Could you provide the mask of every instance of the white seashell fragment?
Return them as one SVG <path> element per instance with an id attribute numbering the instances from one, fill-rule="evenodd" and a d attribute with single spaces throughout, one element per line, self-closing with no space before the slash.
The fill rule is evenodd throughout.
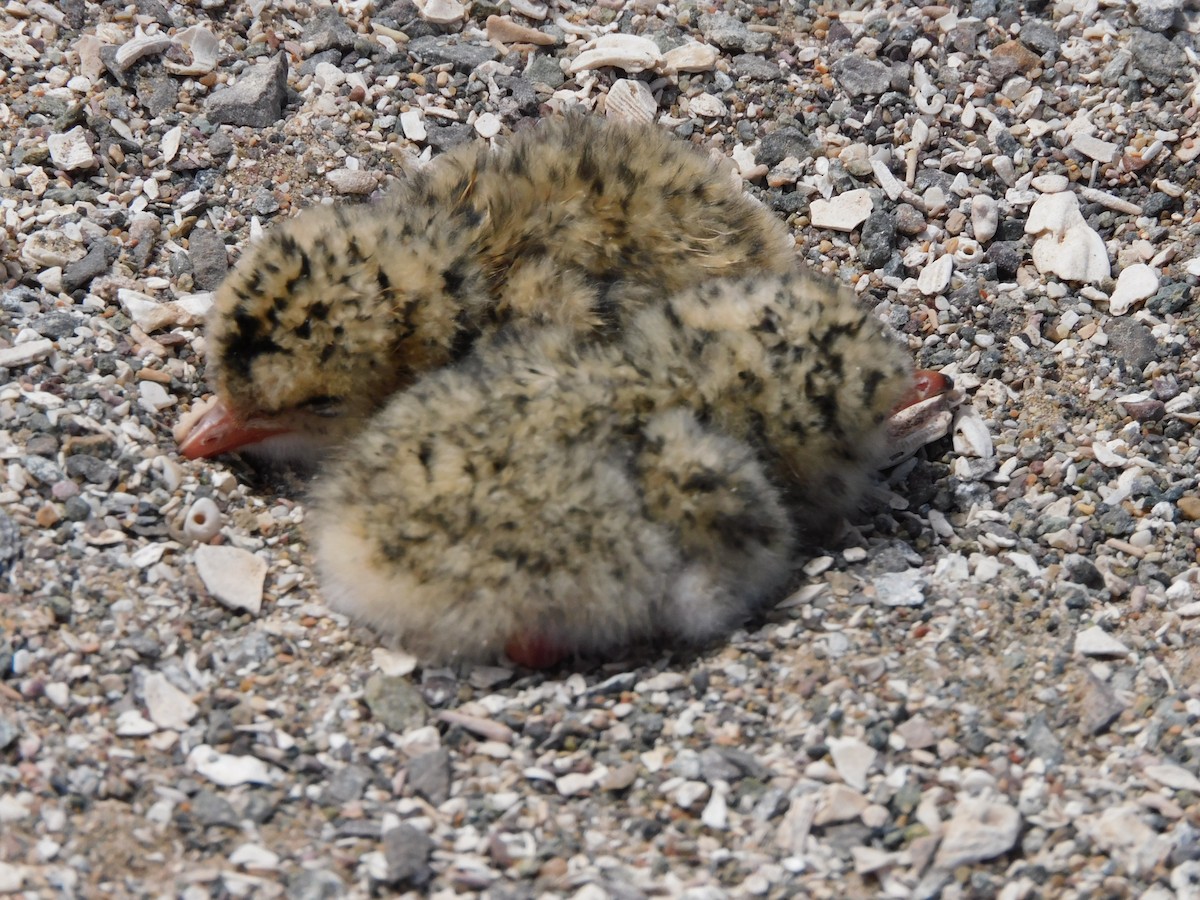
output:
<path id="1" fill-rule="evenodd" d="M 223 605 L 231 609 L 246 611 L 256 616 L 261 609 L 263 589 L 267 567 L 266 562 L 252 553 L 235 547 L 201 545 L 194 551 L 197 571 L 207 590 Z"/>
<path id="2" fill-rule="evenodd" d="M 581 71 L 611 66 L 631 73 L 635 73 L 658 67 L 663 63 L 663 56 L 657 45 L 650 39 L 634 35 L 614 33 L 601 36 L 594 41 L 592 47 L 583 51 L 571 63 L 569 73 L 575 74 Z"/>
<path id="3" fill-rule="evenodd" d="M 144 35 L 139 28 L 134 37 L 120 46 L 115 54 L 115 65 L 122 72 L 128 69 L 143 57 L 164 52 L 172 45 L 172 38 L 162 34 Z"/>
<path id="4" fill-rule="evenodd" d="M 52 161 L 59 168 L 66 171 L 95 167 L 96 163 L 91 147 L 88 142 L 83 126 L 76 126 L 66 133 L 51 135 L 46 139 Z"/>
<path id="5" fill-rule="evenodd" d="M 1159 286 L 1159 276 L 1152 267 L 1143 263 L 1137 263 L 1124 268 L 1118 277 L 1115 288 L 1109 300 L 1109 311 L 1111 315 L 1118 316 L 1124 315 L 1136 303 L 1154 295 Z"/>
<path id="6" fill-rule="evenodd" d="M 548 9 L 546 5 L 541 3 L 535 3 L 530 0 L 511 0 L 510 5 L 513 11 L 531 19 L 539 21 L 545 20 L 548 14 Z"/>
<path id="7" fill-rule="evenodd" d="M 1040 235 L 1033 247 L 1033 260 L 1038 270 L 1044 274 L 1054 274 L 1067 281 L 1094 283 L 1108 277 L 1111 270 L 1106 248 L 1102 237 L 1088 225 L 1081 214 L 1076 196 L 1072 193 L 1064 191 L 1040 196 L 1032 206 L 1025 228 L 1027 234 Z"/>
<path id="8" fill-rule="evenodd" d="M 998 206 L 995 199 L 985 194 L 978 194 L 971 200 L 971 216 L 973 232 L 976 240 L 983 244 L 988 242 L 995 236 L 998 226 Z"/>
<path id="9" fill-rule="evenodd" d="M 502 129 L 502 122 L 495 114 L 486 112 L 478 116 L 474 124 L 474 128 L 479 135 L 485 139 L 489 139 L 498 135 Z"/>
<path id="10" fill-rule="evenodd" d="M 412 109 L 400 114 L 400 123 L 402 131 L 408 140 L 416 142 L 425 141 L 427 134 L 420 110 Z"/>
<path id="11" fill-rule="evenodd" d="M 663 57 L 662 69 L 667 74 L 674 74 L 678 72 L 701 72 L 714 70 L 720 52 L 715 47 L 693 40 L 667 51 Z"/>
<path id="12" fill-rule="evenodd" d="M 207 74 L 215 69 L 218 60 L 219 48 L 219 40 L 203 25 L 194 25 L 176 35 L 175 41 L 192 56 L 191 64 L 182 64 L 167 60 L 163 66 L 173 74 L 191 76 Z"/>
<path id="13" fill-rule="evenodd" d="M 341 194 L 358 195 L 363 195 L 371 193 L 377 185 L 377 180 L 373 173 L 345 168 L 339 168 L 327 173 L 326 177 L 330 184 Z"/>
<path id="14" fill-rule="evenodd" d="M 1092 135 L 1081 133 L 1074 135 L 1068 148 L 1074 150 L 1087 157 L 1102 163 L 1111 163 L 1116 157 L 1119 148 L 1116 144 L 1099 139 Z"/>
<path id="15" fill-rule="evenodd" d="M 688 110 L 691 115 L 706 118 L 718 118 L 725 115 L 728 111 L 726 106 L 719 98 L 712 94 L 702 93 L 690 99 L 688 103 Z"/>
<path id="16" fill-rule="evenodd" d="M 628 79 L 619 79 L 613 83 L 605 99 L 605 116 L 616 121 L 638 124 L 649 124 L 654 121 L 657 110 L 657 104 L 650 89 L 644 82 Z"/>
<path id="17" fill-rule="evenodd" d="M 26 23 L 23 22 L 15 28 L 0 32 L 0 54 L 18 64 L 31 64 L 38 60 L 39 54 L 30 43 L 28 37 L 23 34 Z"/>
<path id="18" fill-rule="evenodd" d="M 859 226 L 870 215 L 873 205 L 869 191 L 864 188 L 848 191 L 827 200 L 821 199 L 814 199 L 810 206 L 810 214 L 813 227 L 820 228 L 828 228 L 835 231 L 848 232 Z"/>
<path id="19" fill-rule="evenodd" d="M 490 15 L 486 21 L 486 33 L 489 41 L 497 41 L 503 43 L 530 43 L 538 45 L 552 45 L 556 43 L 555 38 L 551 35 L 528 26 L 517 23 L 507 16 L 500 16 Z"/>
<path id="20" fill-rule="evenodd" d="M 68 264 L 83 258 L 87 254 L 84 246 L 61 231 L 53 229 L 44 229 L 28 235 L 21 249 L 21 260 L 32 268 L 41 269 L 53 267 L 64 267 Z"/>
<path id="21" fill-rule="evenodd" d="M 991 459 L 994 455 L 994 447 L 991 435 L 979 411 L 972 406 L 963 405 L 957 412 L 954 423 L 953 445 L 956 453 L 972 456 L 983 459 Z"/>
<path id="22" fill-rule="evenodd" d="M 176 125 L 166 132 L 163 136 L 160 146 L 164 163 L 170 163 L 177 155 L 181 143 L 182 133 L 182 126 Z"/>
<path id="23" fill-rule="evenodd" d="M 143 699 L 146 705 L 150 720 L 160 728 L 182 731 L 186 729 L 188 724 L 198 714 L 199 709 L 187 694 L 176 687 L 161 673 L 153 672 L 146 675 L 142 688 Z"/>
<path id="24" fill-rule="evenodd" d="M 1085 656 L 1102 657 L 1125 656 L 1130 652 L 1125 645 L 1098 626 L 1094 626 L 1076 634 L 1074 649 L 1076 653 Z"/>
<path id="25" fill-rule="evenodd" d="M 183 533 L 196 542 L 207 544 L 219 533 L 222 527 L 222 514 L 214 501 L 210 498 L 203 497 L 196 500 L 189 509 L 184 520 Z"/>
<path id="26" fill-rule="evenodd" d="M 435 24 L 452 24 L 460 21 L 465 17 L 466 9 L 458 0 L 416 0 L 417 9 L 422 19 Z"/>
<path id="27" fill-rule="evenodd" d="M 201 744 L 195 747 L 188 756 L 188 765 L 198 773 L 213 782 L 224 787 L 233 787 L 244 784 L 270 784 L 278 781 L 282 773 L 277 769 L 255 757 L 249 756 L 237 756 L 221 753 L 209 746 Z"/>
<path id="28" fill-rule="evenodd" d="M 917 286 L 920 291 L 927 296 L 934 296 L 944 291 L 949 285 L 953 269 L 954 257 L 949 254 L 944 254 L 933 262 L 926 265 L 919 274 L 917 280 Z"/>
<path id="29" fill-rule="evenodd" d="M 983 260 L 984 254 L 978 242 L 969 238 L 959 237 L 956 246 L 952 255 L 956 264 L 961 267 L 966 268 L 974 266 Z"/>

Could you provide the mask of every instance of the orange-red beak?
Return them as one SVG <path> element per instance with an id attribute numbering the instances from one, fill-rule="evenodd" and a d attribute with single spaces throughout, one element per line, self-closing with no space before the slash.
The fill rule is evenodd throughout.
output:
<path id="1" fill-rule="evenodd" d="M 919 370 L 914 373 L 912 386 L 896 406 L 892 413 L 899 412 L 926 400 L 939 396 L 953 390 L 953 383 L 951 379 L 939 372 L 932 370 Z"/>
<path id="2" fill-rule="evenodd" d="M 233 413 L 224 402 L 218 400 L 195 424 L 179 443 L 180 452 L 188 459 L 211 458 L 289 431 L 287 427 L 281 423 L 263 419 L 257 420 L 244 420 Z"/>

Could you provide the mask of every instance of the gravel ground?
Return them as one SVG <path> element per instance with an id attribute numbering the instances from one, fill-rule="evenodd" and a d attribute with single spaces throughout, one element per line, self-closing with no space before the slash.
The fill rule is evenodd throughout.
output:
<path id="1" fill-rule="evenodd" d="M 340 897 L 404 891 L 501 897 L 1200 897 L 1200 606 L 1196 285 L 1200 276 L 1200 209 L 1193 163 L 1200 150 L 1196 5 L 1180 0 L 784 3 L 527 0 L 309 4 L 287 0 L 100 3 L 10 0 L 0 13 L 0 276 L 0 456 L 0 892 L 21 896 Z M 533 675 L 508 669 L 424 670 L 322 607 L 304 542 L 304 476 L 237 461 L 187 463 L 177 455 L 171 428 L 205 394 L 202 315 L 232 256 L 264 226 L 320 198 L 373 194 L 413 160 L 465 140 L 492 139 L 577 102 L 609 115 L 651 119 L 728 159 L 754 194 L 788 220 L 803 258 L 853 286 L 908 341 L 920 365 L 949 371 L 967 394 L 953 433 L 892 472 L 838 544 L 800 561 L 796 592 L 767 617 L 705 652 Z"/>

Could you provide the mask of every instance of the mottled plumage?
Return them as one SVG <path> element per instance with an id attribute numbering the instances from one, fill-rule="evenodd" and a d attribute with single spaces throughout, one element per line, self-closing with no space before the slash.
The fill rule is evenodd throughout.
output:
<path id="1" fill-rule="evenodd" d="M 377 205 L 315 207 L 278 226 L 246 252 L 219 290 L 209 330 L 209 364 L 227 429 L 197 429 L 182 448 L 188 456 L 213 456 L 275 431 L 298 432 L 319 444 L 335 442 L 356 431 L 384 399 L 429 371 L 461 359 L 479 338 L 514 320 L 563 325 L 583 335 L 615 335 L 631 311 L 679 289 L 710 279 L 750 271 L 782 274 L 795 264 L 784 227 L 705 156 L 656 128 L 616 125 L 580 115 L 542 122 L 494 150 L 477 142 L 455 149 L 407 176 Z"/>
<path id="2" fill-rule="evenodd" d="M 429 375 L 396 397 L 348 447 L 315 493 L 312 534 L 324 590 L 333 606 L 392 635 L 426 662 L 495 659 L 508 647 L 535 645 L 539 656 L 612 651 L 660 634 L 698 643 L 726 631 L 787 582 L 798 533 L 847 512 L 883 447 L 885 419 L 911 385 L 909 358 L 851 296 L 812 276 L 792 274 L 709 282 L 637 311 L 616 342 L 581 344 L 570 327 L 514 325 L 456 365 Z"/>

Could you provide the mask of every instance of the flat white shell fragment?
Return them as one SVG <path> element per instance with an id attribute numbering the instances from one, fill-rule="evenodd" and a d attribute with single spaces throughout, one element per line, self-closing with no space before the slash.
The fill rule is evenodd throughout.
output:
<path id="1" fill-rule="evenodd" d="M 1129 652 L 1128 648 L 1121 642 L 1110 635 L 1097 625 L 1076 634 L 1074 649 L 1077 654 L 1093 657 L 1105 657 L 1126 656 Z"/>
<path id="2" fill-rule="evenodd" d="M 1044 274 L 1054 274 L 1066 281 L 1096 283 L 1110 276 L 1110 265 L 1104 241 L 1086 222 L 1081 214 L 1076 196 L 1068 191 L 1039 196 L 1032 207 L 1025 228 L 1026 233 L 1040 235 L 1033 246 L 1033 259 L 1038 271 Z"/>
<path id="3" fill-rule="evenodd" d="M 95 166 L 95 158 L 86 138 L 86 134 L 82 126 L 77 126 L 65 133 L 50 135 L 47 139 L 47 144 L 52 160 L 57 167 L 65 171 L 89 168 Z"/>
<path id="4" fill-rule="evenodd" d="M 650 39 L 628 34 L 608 34 L 597 38 L 592 48 L 584 50 L 572 62 L 569 71 L 574 74 L 584 70 L 611 67 L 619 68 L 628 72 L 635 73 L 658 67 L 663 63 L 663 57 L 656 44 Z"/>
<path id="5" fill-rule="evenodd" d="M 198 574 L 209 592 L 223 605 L 232 609 L 246 611 L 256 615 L 260 611 L 267 565 L 262 559 L 247 551 L 235 547 L 202 545 L 196 548 L 195 559 Z"/>
<path id="6" fill-rule="evenodd" d="M 715 68 L 719 53 L 715 47 L 695 41 L 689 42 L 666 52 L 663 57 L 663 68 L 668 74 L 678 72 L 698 72 L 709 71 Z"/>
<path id="7" fill-rule="evenodd" d="M 835 231 L 849 232 L 864 222 L 870 214 L 873 204 L 869 191 L 865 189 L 850 190 L 827 200 L 817 199 L 812 201 L 810 209 L 812 225 L 817 228 L 828 228 Z"/>
<path id="8" fill-rule="evenodd" d="M 618 121 L 639 124 L 649 124 L 653 122 L 657 111 L 657 104 L 648 86 L 643 82 L 630 79 L 619 79 L 613 83 L 605 99 L 605 117 Z"/>
<path id="9" fill-rule="evenodd" d="M 195 747 L 188 756 L 188 765 L 202 776 L 223 787 L 233 787 L 244 784 L 271 784 L 278 780 L 279 772 L 258 758 L 249 756 L 237 756 L 221 753 L 209 746 L 201 744 Z"/>
<path id="10" fill-rule="evenodd" d="M 1116 316 L 1124 315 L 1138 302 L 1154 295 L 1159 288 L 1159 276 L 1151 266 L 1138 262 L 1123 269 L 1118 277 L 1116 286 L 1109 300 L 1109 313 Z"/>

